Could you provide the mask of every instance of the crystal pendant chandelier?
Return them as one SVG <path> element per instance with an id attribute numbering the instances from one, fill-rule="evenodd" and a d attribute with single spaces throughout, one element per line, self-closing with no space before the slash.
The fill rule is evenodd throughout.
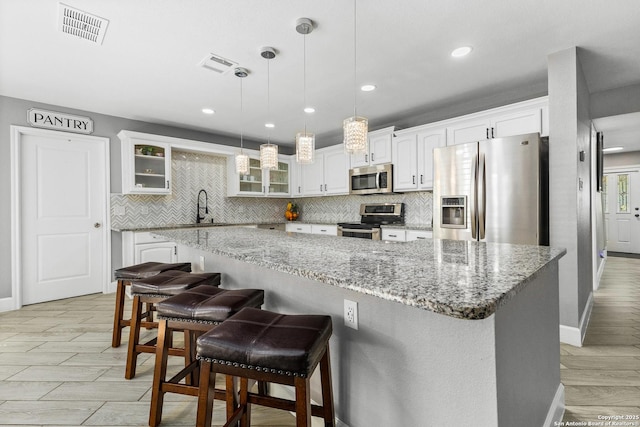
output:
<path id="1" fill-rule="evenodd" d="M 345 151 L 348 153 L 364 153 L 368 152 L 368 121 L 366 118 L 357 116 L 356 107 L 356 102 L 357 92 L 356 88 L 357 52 L 357 44 L 356 39 L 357 31 L 356 22 L 357 10 L 356 8 L 357 0 L 354 0 L 354 83 L 353 87 L 354 91 L 354 112 L 353 117 L 348 118 L 343 121 L 344 145 Z"/>
<path id="2" fill-rule="evenodd" d="M 260 165 L 261 169 L 274 170 L 278 168 L 278 146 L 270 143 L 269 132 L 268 134 L 267 143 L 260 146 Z M 268 47 L 263 47 L 261 50 L 261 56 L 267 60 L 267 119 L 270 119 L 270 70 L 269 66 L 270 60 L 276 56 L 275 49 Z"/>
<path id="3" fill-rule="evenodd" d="M 239 175 L 248 175 L 250 170 L 249 167 L 249 156 L 243 153 L 243 125 L 242 121 L 243 117 L 243 100 L 242 79 L 248 75 L 248 70 L 239 67 L 235 69 L 235 75 L 240 78 L 240 105 L 241 121 L 240 144 L 240 153 L 236 155 L 235 160 L 236 170 Z"/>
<path id="4" fill-rule="evenodd" d="M 315 140 L 315 134 L 307 132 L 306 123 L 306 113 L 305 111 L 304 131 L 296 134 L 296 161 L 300 164 L 310 164 L 314 162 Z M 303 35 L 303 108 L 307 108 L 306 101 L 306 35 L 313 31 L 313 22 L 307 18 L 300 18 L 296 23 L 296 31 Z"/>

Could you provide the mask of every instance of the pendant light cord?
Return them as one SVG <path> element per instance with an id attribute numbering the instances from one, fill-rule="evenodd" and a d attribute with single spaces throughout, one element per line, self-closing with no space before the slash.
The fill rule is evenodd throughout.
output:
<path id="1" fill-rule="evenodd" d="M 241 155 L 243 151 L 243 82 L 242 84 L 243 79 L 242 76 L 239 80 L 240 80 L 240 108 L 241 116 L 240 137 L 240 141 Z"/>
<path id="2" fill-rule="evenodd" d="M 306 108 L 307 104 L 306 99 L 306 32 L 303 36 L 303 105 L 303 109 Z M 307 132 L 307 127 L 306 114 L 305 112 L 304 119 L 304 132 L 306 138 Z"/>
<path id="3" fill-rule="evenodd" d="M 270 59 L 267 59 L 267 122 L 270 123 Z M 268 128 L 267 133 L 267 143 L 270 144 L 270 128 Z"/>
<path id="4" fill-rule="evenodd" d="M 354 40 L 354 84 L 353 88 L 354 92 L 354 118 L 357 117 L 356 109 L 357 99 L 357 92 L 356 88 L 357 84 L 357 43 L 356 39 L 357 35 L 357 0 L 354 0 L 354 34 L 353 32 Z"/>

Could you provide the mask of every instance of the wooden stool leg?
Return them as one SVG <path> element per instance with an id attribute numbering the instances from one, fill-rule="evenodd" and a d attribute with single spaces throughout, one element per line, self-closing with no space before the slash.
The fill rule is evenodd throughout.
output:
<path id="1" fill-rule="evenodd" d="M 135 376 L 137 359 L 138 352 L 136 348 L 139 342 L 140 328 L 142 309 L 142 304 L 139 296 L 133 296 L 132 315 L 130 322 L 130 326 L 128 348 L 125 376 L 126 379 L 131 379 Z"/>
<path id="2" fill-rule="evenodd" d="M 194 334 L 189 331 L 190 330 L 184 329 L 184 359 L 185 367 L 189 366 L 194 359 L 195 361 L 195 349 Z M 190 385 L 198 385 L 198 378 L 196 378 L 196 370 L 185 377 L 185 384 Z"/>
<path id="3" fill-rule="evenodd" d="M 242 409 L 242 415 L 240 419 L 240 427 L 250 427 L 251 419 L 251 405 L 248 401 L 248 395 L 249 383 L 248 378 L 242 377 L 240 381 L 239 404 Z M 230 417 L 229 412 L 227 417 Z"/>
<path id="4" fill-rule="evenodd" d="M 167 320 L 159 320 L 154 372 L 152 387 L 151 407 L 150 409 L 149 426 L 153 427 L 157 427 L 161 422 L 164 392 L 162 388 L 166 378 L 169 348 L 171 347 L 169 338 L 172 336 L 172 330 L 168 328 Z"/>
<path id="5" fill-rule="evenodd" d="M 215 375 L 212 371 L 212 363 L 202 360 L 200 363 L 200 372 L 197 413 L 196 427 L 210 427 L 212 422 L 213 405 L 215 394 Z M 211 379 L 213 379 L 213 384 L 211 384 Z"/>
<path id="6" fill-rule="evenodd" d="M 125 288 L 125 280 L 118 280 L 116 290 L 116 298 L 115 305 L 114 322 L 112 338 L 112 347 L 119 347 L 121 343 L 122 328 L 126 325 L 123 319 L 124 306 Z"/>
<path id="7" fill-rule="evenodd" d="M 331 372 L 329 348 L 328 344 L 320 363 L 321 377 L 322 397 L 323 415 L 325 427 L 335 427 L 335 414 L 333 402 L 333 394 Z"/>
<path id="8" fill-rule="evenodd" d="M 294 381 L 295 386 L 296 404 L 296 427 L 311 427 L 311 412 L 310 389 L 310 379 L 308 378 L 296 377 Z"/>
<path id="9" fill-rule="evenodd" d="M 154 305 L 153 303 L 146 303 L 145 307 L 146 307 L 147 316 L 146 316 L 145 320 L 148 322 L 152 322 L 154 321 L 153 317 Z M 151 326 L 147 326 L 146 329 L 149 330 L 154 328 Z"/>

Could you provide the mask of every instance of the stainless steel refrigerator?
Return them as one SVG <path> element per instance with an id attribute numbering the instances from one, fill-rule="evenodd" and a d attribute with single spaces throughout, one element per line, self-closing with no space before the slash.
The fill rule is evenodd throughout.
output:
<path id="1" fill-rule="evenodd" d="M 444 147 L 434 149 L 433 229 L 435 238 L 521 244 L 548 245 L 548 140 L 535 133 Z"/>

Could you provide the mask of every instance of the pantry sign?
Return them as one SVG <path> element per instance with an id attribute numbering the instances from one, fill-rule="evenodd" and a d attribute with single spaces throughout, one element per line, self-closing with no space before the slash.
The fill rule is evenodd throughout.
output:
<path id="1" fill-rule="evenodd" d="M 91 134 L 93 131 L 93 121 L 90 117 L 79 116 L 56 112 L 32 108 L 27 111 L 28 121 L 31 126 L 52 129 L 87 134 Z"/>

